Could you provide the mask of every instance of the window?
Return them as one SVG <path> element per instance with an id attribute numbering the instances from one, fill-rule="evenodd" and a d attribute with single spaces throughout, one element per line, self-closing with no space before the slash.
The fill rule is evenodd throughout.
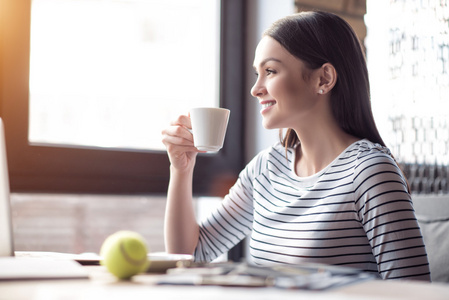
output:
<path id="1" fill-rule="evenodd" d="M 166 153 L 158 146 L 152 146 L 144 143 L 157 139 L 142 137 L 151 125 L 142 121 L 145 115 L 132 109 L 149 92 L 144 90 L 127 93 L 128 86 L 109 86 L 109 96 L 127 99 L 118 103 L 118 108 L 101 104 L 104 94 L 86 88 L 95 78 L 87 71 L 83 75 L 93 77 L 89 80 L 78 78 L 91 97 L 92 102 L 110 113 L 102 112 L 107 125 L 102 128 L 109 131 L 111 124 L 116 124 L 112 117 L 120 118 L 136 114 L 135 123 L 129 132 L 135 133 L 139 129 L 136 140 L 116 143 L 111 139 L 96 139 L 80 133 L 81 141 L 65 140 L 66 136 L 81 132 L 63 128 L 63 139 L 47 139 L 36 132 L 34 122 L 48 112 L 48 105 L 60 104 L 61 94 L 46 98 L 51 102 L 36 104 L 45 97 L 43 89 L 51 81 L 58 81 L 58 86 L 53 86 L 53 91 L 68 92 L 65 84 L 75 78 L 47 77 L 47 81 L 39 82 L 42 78 L 35 74 L 47 52 L 32 41 L 33 31 L 29 26 L 38 20 L 31 19 L 31 1 L 2 0 L 1 5 L 1 68 L 0 87 L 1 115 L 5 123 L 11 188 L 15 192 L 130 193 L 151 193 L 162 194 L 166 192 L 169 173 L 169 163 Z M 224 147 L 218 154 L 211 155 L 205 154 L 198 157 L 194 181 L 194 194 L 220 195 L 229 178 L 235 179 L 243 164 L 242 152 L 243 76 L 243 37 L 241 29 L 243 25 L 243 4 L 239 1 L 220 1 L 220 33 L 210 52 L 214 52 L 214 46 L 219 50 L 220 73 L 216 76 L 203 68 L 211 67 L 211 63 L 207 63 L 196 73 L 192 70 L 190 74 L 201 74 L 203 78 L 198 78 L 195 92 L 182 99 L 190 105 L 197 105 L 192 102 L 199 90 L 204 98 L 211 99 L 221 106 L 231 109 L 231 117 Z M 113 18 L 120 6 L 132 2 L 144 5 L 145 1 L 130 1 L 113 1 L 115 9 L 104 13 L 106 17 Z M 99 13 L 106 1 L 67 1 L 81 5 L 98 4 L 90 13 Z M 71 111 L 72 115 L 56 116 L 66 123 L 64 118 L 74 118 L 78 114 L 80 118 L 89 118 L 89 111 L 84 111 L 78 109 Z M 61 57 L 64 66 L 74 68 L 82 66 L 69 62 L 67 57 Z M 79 18 L 77 26 L 82 27 L 94 20 L 94 16 L 88 20 Z M 186 91 L 174 84 L 169 92 L 182 94 Z M 126 82 L 132 86 L 135 82 L 120 74 L 118 82 Z M 100 49 L 86 51 L 89 58 L 100 55 Z M 103 27 L 115 26 L 115 31 L 122 27 L 118 23 L 105 22 Z M 54 36 L 61 46 L 67 37 L 63 31 L 60 37 Z M 218 80 L 218 84 L 204 88 L 203 82 Z M 82 103 L 78 96 L 70 93 L 69 98 L 76 100 L 68 103 Z M 181 1 L 177 13 L 181 15 L 187 1 Z M 163 108 L 165 103 L 151 106 L 155 109 L 162 109 L 161 114 L 167 114 Z M 85 129 L 95 132 L 96 137 L 102 135 L 86 124 Z M 146 38 L 151 38 L 151 32 L 138 32 Z M 182 108 L 179 102 L 165 108 Z M 100 57 L 103 63 L 111 61 L 110 57 Z M 169 1 L 151 1 L 164 6 Z M 152 20 L 144 17 L 141 22 L 148 24 Z M 115 64 L 128 68 L 120 59 Z M 49 121 L 50 132 L 56 126 Z M 38 55 L 40 50 L 41 58 L 33 60 L 34 55 Z M 172 84 L 180 80 L 173 75 Z M 31 51 L 30 65 L 30 44 L 37 52 Z M 35 0 L 47 5 L 49 1 Z M 100 79 L 96 84 L 105 85 Z M 146 72 L 148 68 L 142 68 L 141 72 Z M 109 39 L 108 43 L 114 43 L 113 39 Z M 66 40 L 66 47 L 71 42 Z M 175 65 L 177 57 L 172 60 Z M 199 1 L 188 1 L 195 4 Z M 217 58 L 211 57 L 209 62 Z"/>
<path id="2" fill-rule="evenodd" d="M 367 19 L 368 37 L 367 41 L 368 67 L 370 71 L 373 108 L 377 123 L 386 143 L 403 166 L 413 193 L 449 193 L 449 103 L 447 97 L 449 93 L 449 73 L 448 69 L 449 53 L 449 40 L 448 25 L 449 7 L 447 1 L 380 1 L 368 0 Z"/>
<path id="3" fill-rule="evenodd" d="M 92 0 L 33 0 L 31 8 L 29 139 L 32 144 L 59 144 L 79 146 L 164 150 L 160 135 L 161 130 L 176 116 L 195 106 L 218 106 L 219 52 L 220 17 L 218 0 L 197 0 L 193 1 L 177 0 L 116 0 L 112 1 Z"/>

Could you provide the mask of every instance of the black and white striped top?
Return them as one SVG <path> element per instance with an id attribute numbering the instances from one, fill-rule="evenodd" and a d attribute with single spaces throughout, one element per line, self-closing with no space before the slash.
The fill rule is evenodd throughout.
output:
<path id="1" fill-rule="evenodd" d="M 387 149 L 366 140 L 360 140 L 350 146 L 327 167 L 315 175 L 308 177 L 298 177 L 294 171 L 295 150 L 289 149 L 286 156 L 285 148 L 279 143 L 257 155 L 240 174 L 237 182 L 231 189 L 219 208 L 200 224 L 200 237 L 195 253 L 196 261 L 211 261 L 249 235 L 249 259 L 252 263 L 260 265 L 313 263 L 323 263 L 357 268 L 378 274 L 384 279 L 415 279 L 430 280 L 430 272 L 425 247 L 403 176 Z"/>

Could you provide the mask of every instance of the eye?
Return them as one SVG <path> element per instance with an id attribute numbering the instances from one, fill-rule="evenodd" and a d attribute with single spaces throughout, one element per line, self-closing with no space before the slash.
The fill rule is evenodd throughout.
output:
<path id="1" fill-rule="evenodd" d="M 278 73 L 275 71 L 275 70 L 267 68 L 268 69 L 263 70 L 265 71 L 266 76 Z M 255 72 L 256 77 L 260 76 L 259 75 L 259 73 L 257 72 Z"/>

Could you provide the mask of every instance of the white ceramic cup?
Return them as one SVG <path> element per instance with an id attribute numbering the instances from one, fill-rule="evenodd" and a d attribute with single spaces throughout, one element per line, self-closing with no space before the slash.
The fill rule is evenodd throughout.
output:
<path id="1" fill-rule="evenodd" d="M 215 152 L 219 151 L 222 148 L 224 141 L 230 114 L 230 110 L 222 108 L 204 107 L 199 107 L 190 109 L 190 116 L 192 125 L 192 129 L 195 147 L 200 151 Z"/>

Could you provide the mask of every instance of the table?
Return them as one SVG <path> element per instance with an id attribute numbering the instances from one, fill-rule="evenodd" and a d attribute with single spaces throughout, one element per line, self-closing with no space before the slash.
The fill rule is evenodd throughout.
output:
<path id="1" fill-rule="evenodd" d="M 89 279 L 63 280 L 39 280 L 5 281 L 0 282 L 0 300 L 23 300 L 86 299 L 130 300 L 143 299 L 150 300 L 154 299 L 173 300 L 200 299 L 222 300 L 255 299 L 259 300 L 310 299 L 347 299 L 402 299 L 406 300 L 421 299 L 430 300 L 434 299 L 449 300 L 449 285 L 443 284 L 406 281 L 392 281 L 372 280 L 325 291 L 286 290 L 275 288 L 243 288 L 212 286 L 181 286 L 155 285 L 156 281 L 165 275 L 149 274 L 143 274 L 135 276 L 129 281 L 121 281 L 116 279 L 102 266 L 84 266 L 89 274 Z"/>

